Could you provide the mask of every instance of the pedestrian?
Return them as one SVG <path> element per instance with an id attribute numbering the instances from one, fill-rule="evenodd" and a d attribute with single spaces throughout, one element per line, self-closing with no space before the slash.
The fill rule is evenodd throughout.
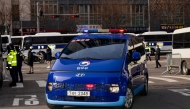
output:
<path id="1" fill-rule="evenodd" d="M 153 54 L 155 54 L 156 66 L 155 68 L 158 68 L 158 66 L 161 67 L 161 65 L 158 60 L 160 60 L 160 50 L 159 45 L 155 46 L 157 47 L 156 50 L 157 51 Z"/>
<path id="2" fill-rule="evenodd" d="M 26 74 L 33 74 L 34 72 L 33 66 L 33 62 L 34 56 L 33 58 L 32 47 L 33 49 L 32 45 L 29 49 L 28 54 L 28 60 L 29 70 L 30 68 L 29 73 Z"/>
<path id="3" fill-rule="evenodd" d="M 23 58 L 22 53 L 19 48 L 18 46 L 16 47 L 15 48 L 17 52 L 17 68 L 16 81 L 18 82 L 22 82 L 23 84 L 23 80 L 22 69 L 22 64 Z M 18 81 L 18 76 L 19 74 L 20 81 Z"/>
<path id="4" fill-rule="evenodd" d="M 148 57 L 151 62 L 151 56 L 150 58 L 151 50 L 151 46 L 150 48 L 149 43 L 147 43 L 145 48 L 146 54 L 146 59 L 148 62 Z"/>
<path id="5" fill-rule="evenodd" d="M 9 87 L 16 86 L 16 81 L 17 67 L 17 58 L 16 54 L 17 54 L 16 50 L 14 50 L 14 45 L 13 44 L 9 44 L 8 49 L 11 51 L 8 52 L 7 59 L 7 64 L 6 68 L 10 71 L 10 74 L 12 78 L 12 81 L 9 85 Z"/>
<path id="6" fill-rule="evenodd" d="M 47 47 L 46 52 L 46 60 L 48 65 L 47 68 L 50 68 L 51 67 L 52 55 L 51 49 L 48 45 Z"/>

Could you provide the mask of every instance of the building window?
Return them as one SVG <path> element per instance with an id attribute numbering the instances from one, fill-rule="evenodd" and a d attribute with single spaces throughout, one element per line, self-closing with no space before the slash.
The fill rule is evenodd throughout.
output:
<path id="1" fill-rule="evenodd" d="M 19 9 L 19 5 L 12 5 L 12 20 L 15 21 L 20 21 L 19 14 L 20 16 Z"/>

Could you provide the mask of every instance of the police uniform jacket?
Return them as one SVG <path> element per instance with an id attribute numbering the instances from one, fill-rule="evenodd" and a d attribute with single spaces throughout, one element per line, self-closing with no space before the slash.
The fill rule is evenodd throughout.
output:
<path id="1" fill-rule="evenodd" d="M 12 69 L 17 67 L 17 54 L 16 50 L 10 50 L 10 51 L 7 56 L 7 67 L 5 68 Z"/>

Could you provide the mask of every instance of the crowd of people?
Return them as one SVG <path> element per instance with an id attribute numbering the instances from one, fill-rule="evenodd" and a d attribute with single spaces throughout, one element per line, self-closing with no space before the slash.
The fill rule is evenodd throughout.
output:
<path id="1" fill-rule="evenodd" d="M 24 58 L 23 60 L 23 55 L 21 51 L 18 46 L 14 46 L 13 44 L 9 44 L 7 47 L 7 56 L 6 63 L 7 61 L 6 69 L 9 70 L 12 80 L 12 82 L 8 85 L 11 87 L 18 85 L 16 83 L 20 82 L 23 83 L 22 65 Z M 34 56 L 32 50 L 34 48 L 30 47 L 28 51 L 28 60 L 27 64 L 29 67 L 29 72 L 26 74 L 34 74 L 33 61 L 34 63 Z M 51 67 L 52 55 L 51 48 L 48 46 L 46 50 L 46 60 L 48 65 L 47 68 L 50 68 Z"/>

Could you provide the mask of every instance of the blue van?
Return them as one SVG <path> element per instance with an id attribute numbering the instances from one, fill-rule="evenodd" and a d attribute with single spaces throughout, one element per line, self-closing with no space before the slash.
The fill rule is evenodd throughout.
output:
<path id="1" fill-rule="evenodd" d="M 144 45 L 141 39 L 131 34 L 84 34 L 76 37 L 72 39 L 62 51 L 55 54 L 56 59 L 48 75 L 47 81 L 46 92 L 46 96 L 47 106 L 51 109 L 61 109 L 65 106 L 77 106 L 100 107 L 115 107 L 123 109 L 131 109 L 133 105 L 134 100 L 134 96 L 138 94 L 147 95 L 148 91 L 148 72 L 146 62 L 146 58 Z"/>

